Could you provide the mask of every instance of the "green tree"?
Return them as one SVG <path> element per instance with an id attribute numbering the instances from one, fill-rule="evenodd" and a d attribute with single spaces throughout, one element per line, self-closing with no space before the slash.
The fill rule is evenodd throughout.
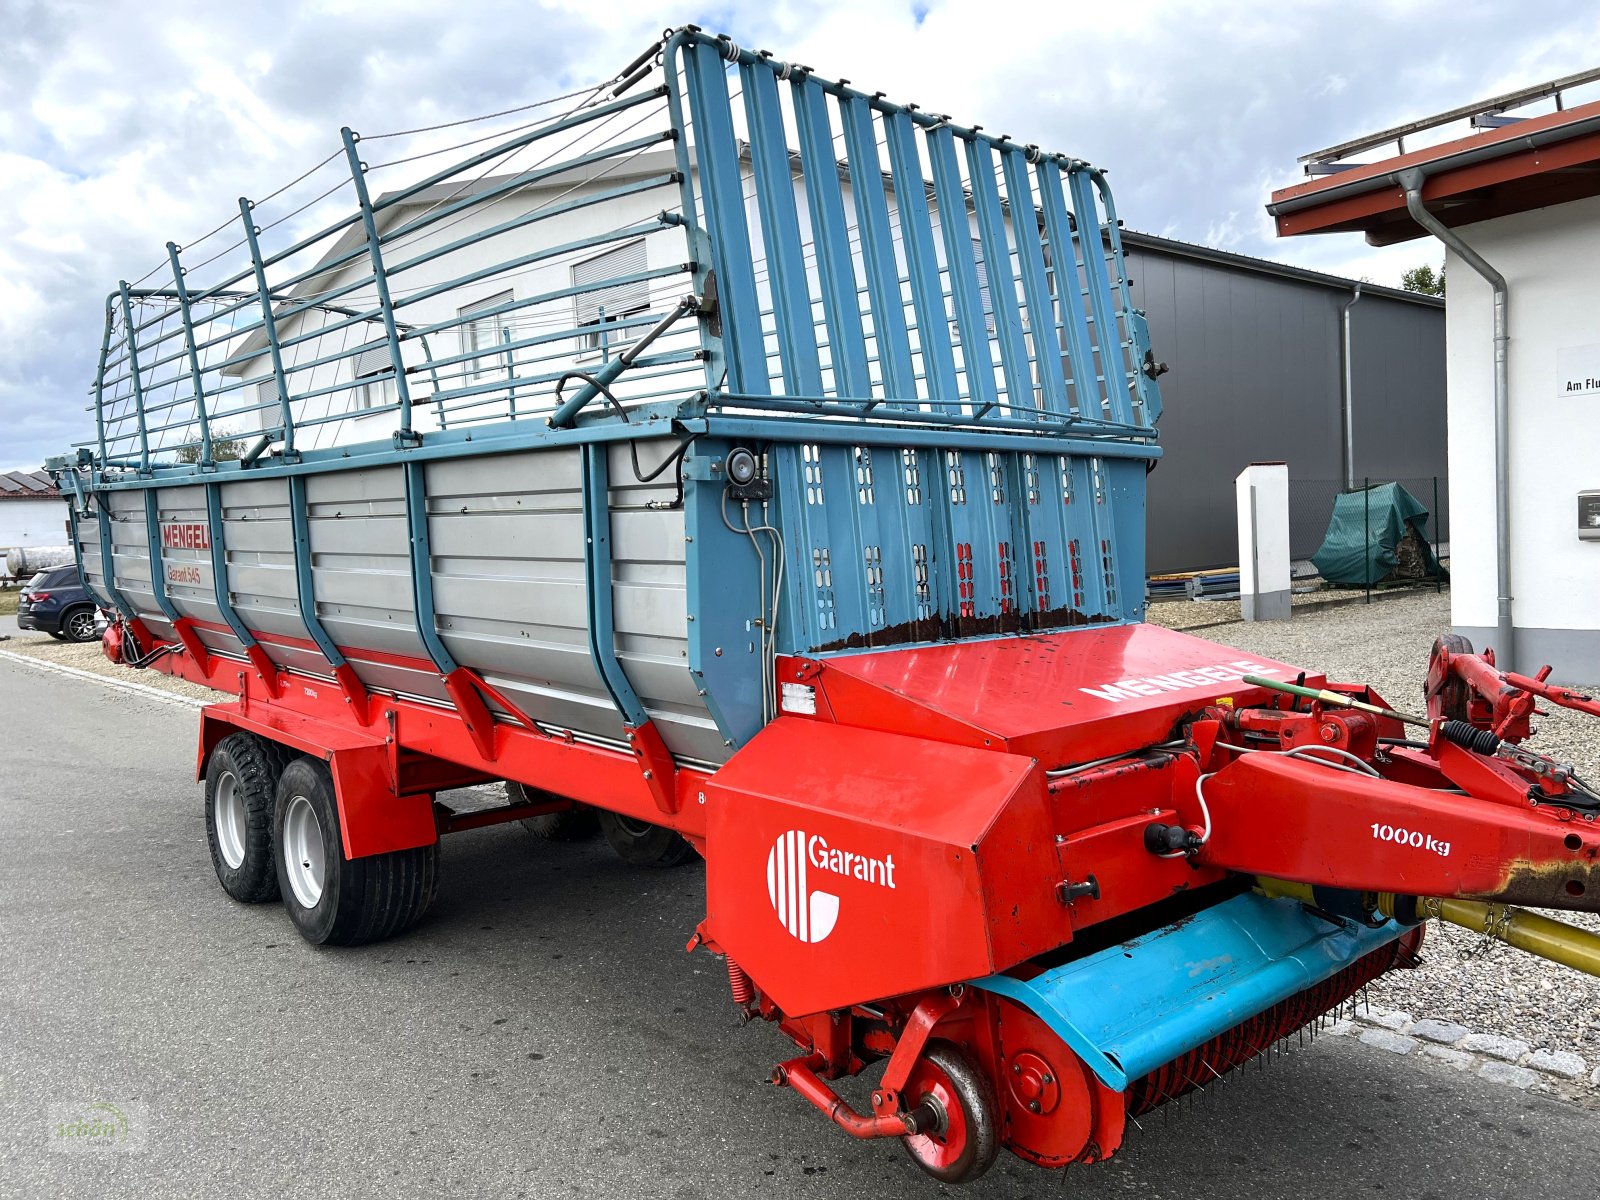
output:
<path id="1" fill-rule="evenodd" d="M 1424 264 L 1404 271 L 1401 277 L 1401 287 L 1405 290 L 1427 295 L 1442 296 L 1446 294 L 1445 270 L 1442 265 L 1436 274 L 1431 265 Z"/>
<path id="2" fill-rule="evenodd" d="M 244 452 L 244 438 L 231 436 L 231 431 L 220 429 L 212 432 L 212 459 L 217 462 L 238 460 Z M 175 455 L 180 463 L 191 464 L 198 463 L 200 456 L 200 444 L 191 444 L 179 447 Z"/>

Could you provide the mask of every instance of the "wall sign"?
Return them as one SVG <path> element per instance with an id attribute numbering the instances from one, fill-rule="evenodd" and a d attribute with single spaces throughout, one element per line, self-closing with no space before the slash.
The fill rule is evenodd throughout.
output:
<path id="1" fill-rule="evenodd" d="M 1559 393 L 1564 396 L 1581 395 L 1600 395 L 1600 343 L 1586 346 L 1557 348 L 1557 382 Z"/>

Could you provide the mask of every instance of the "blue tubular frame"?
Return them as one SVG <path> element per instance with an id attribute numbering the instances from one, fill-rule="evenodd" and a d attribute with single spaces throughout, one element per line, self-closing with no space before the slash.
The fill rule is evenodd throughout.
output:
<path id="1" fill-rule="evenodd" d="M 399 401 L 400 427 L 396 434 L 397 445 L 404 446 L 416 440 L 412 425 L 412 403 L 382 255 L 380 241 L 365 180 L 366 165 L 361 162 L 356 147 L 356 135 L 346 126 L 341 133 L 357 196 L 372 268 L 372 277 L 378 297 L 394 375 L 393 379 Z"/>
<path id="2" fill-rule="evenodd" d="M 140 448 L 140 458 L 139 469 L 142 474 L 150 471 L 149 433 L 139 366 L 129 286 L 126 281 L 121 281 L 119 286 L 128 354 L 129 370 L 138 425 Z"/>
<path id="3" fill-rule="evenodd" d="M 207 481 L 204 485 L 211 550 L 214 594 L 219 613 L 270 691 L 275 693 L 277 689 L 277 674 L 281 669 L 270 658 L 235 610 L 231 600 L 231 582 L 228 569 L 224 521 L 219 483 Z"/>
<path id="4" fill-rule="evenodd" d="M 169 241 L 166 245 L 184 332 L 184 342 L 190 367 L 193 401 L 200 430 L 200 449 L 198 464 L 201 470 L 211 470 L 214 466 L 213 447 L 203 381 L 203 373 L 196 348 L 191 306 L 177 245 Z"/>
<path id="5" fill-rule="evenodd" d="M 328 634 L 317 613 L 312 565 L 306 475 L 292 474 L 287 481 L 296 577 L 296 592 L 300 616 L 309 636 L 332 668 L 336 678 L 341 677 L 341 668 L 347 667 L 347 660 Z"/>
<path id="6" fill-rule="evenodd" d="M 896 205 L 911 282 L 913 303 L 919 329 L 925 331 L 919 341 L 928 396 L 935 405 L 955 406 L 961 397 L 952 348 L 947 338 L 931 334 L 948 325 L 940 282 L 940 268 L 934 242 L 930 209 L 922 201 L 926 193 L 911 119 L 904 113 L 895 113 L 883 119 L 896 196 L 915 197 L 918 202 Z"/>
<path id="7" fill-rule="evenodd" d="M 240 197 L 239 206 L 257 285 L 258 297 L 263 315 L 263 327 L 268 345 L 273 374 L 279 394 L 278 398 L 283 426 L 283 457 L 292 460 L 295 455 L 294 438 L 295 427 L 287 377 L 283 367 L 277 324 L 272 307 L 272 300 L 258 241 L 259 232 L 252 215 L 253 204 L 248 198 Z"/>
<path id="8" fill-rule="evenodd" d="M 813 325 L 812 309 L 795 198 L 794 181 L 775 75 L 768 68 L 741 65 L 740 69 L 747 118 L 751 134 L 751 156 L 754 169 L 756 198 L 768 254 L 768 274 L 783 374 L 789 391 L 821 392 L 822 376 Z"/>
<path id="9" fill-rule="evenodd" d="M 954 148 L 954 136 L 948 125 L 939 125 L 926 135 L 945 253 L 945 261 L 956 312 L 962 355 L 962 369 L 967 381 L 967 399 L 975 415 L 984 416 L 1000 403 L 985 315 L 982 304 L 970 224 L 967 218 L 967 198 Z"/>
<path id="10" fill-rule="evenodd" d="M 722 459 L 735 444 L 764 453 L 775 496 L 759 510 L 784 541 L 777 649 L 811 654 L 1128 617 L 1139 610 L 1124 585 L 1140 568 L 1143 470 L 1154 459 L 1159 393 L 1138 368 L 1148 335 L 1129 299 L 1110 191 L 1087 163 L 1042 153 L 686 29 L 665 41 L 660 88 L 585 104 L 386 195 L 373 193 L 355 132 L 341 133 L 355 213 L 270 254 L 249 200 L 239 202 L 250 266 L 212 287 L 190 289 L 177 245 L 169 244 L 170 290 L 121 289 L 109 299 L 95 394 L 98 454 L 85 455 L 111 602 L 131 621 L 138 614 L 116 589 L 109 493 L 141 487 L 154 576 L 162 510 L 155 486 L 204 486 L 218 612 L 268 683 L 283 678 L 231 605 L 221 487 L 238 478 L 286 481 L 300 622 L 350 696 L 354 666 L 317 614 L 307 496 L 311 474 L 401 467 L 417 640 L 486 754 L 494 752 L 493 718 L 528 720 L 450 653 L 434 605 L 426 463 L 495 453 L 581 447 L 589 652 L 597 677 L 631 735 L 655 732 L 619 653 L 615 624 L 608 454 L 613 442 L 669 435 L 695 443 L 684 459 L 690 673 L 730 746 L 760 728 L 757 637 L 728 634 L 766 609 L 757 564 L 777 539 L 724 526 Z M 307 432 L 351 419 L 337 398 L 359 380 L 340 363 L 371 350 L 362 379 L 393 380 L 394 400 L 363 412 L 399 414 L 394 439 L 317 448 Z M 650 248 L 601 280 L 544 279 L 485 309 L 479 287 L 531 268 L 548 271 L 640 239 Z M 224 412 L 282 431 L 284 453 L 217 462 L 211 421 Z M 597 137 L 558 146 L 532 166 L 462 192 L 489 165 L 564 130 Z M 243 371 L 269 359 L 277 401 L 252 404 Z M 546 220 L 582 210 L 585 228 L 534 241 Z M 531 185 L 546 189 L 524 208 L 490 211 Z M 452 330 L 465 336 L 435 359 L 425 338 Z M 625 412 L 593 403 L 595 382 L 613 387 Z M 692 272 L 694 296 L 666 298 L 676 275 Z M 176 604 L 156 577 L 155 606 L 173 620 Z M 200 447 L 196 464 L 168 461 L 175 445 Z M 481 344 L 467 321 L 505 322 Z M 633 739 L 643 763 L 660 772 L 647 737 Z M 149 403 L 184 380 L 194 396 Z M 604 361 L 589 357 L 597 311 Z M 427 356 L 407 373 L 407 340 Z M 750 141 L 737 138 L 734 87 Z M 294 256 L 321 247 L 324 256 L 307 268 Z M 616 290 L 646 298 L 615 310 Z M 445 233 L 476 207 L 481 221 Z M 669 209 L 649 217 L 658 188 Z M 987 270 L 991 332 L 979 268 Z M 162 323 L 176 311 L 183 338 Z M 612 116 L 634 124 L 603 132 Z"/>
<path id="11" fill-rule="evenodd" d="M 701 186 L 704 191 L 710 246 L 718 267 L 717 299 L 724 313 L 722 338 L 730 380 L 737 391 L 770 395 L 771 387 L 762 335 L 759 295 L 749 254 L 750 238 L 744 211 L 743 184 L 722 56 L 713 45 L 698 41 L 690 45 L 685 57 L 689 92 L 700 134 L 696 143 Z"/>
<path id="12" fill-rule="evenodd" d="M 616 652 L 610 520 L 608 446 L 604 443 L 585 443 L 581 452 L 581 470 L 585 540 L 584 564 L 587 608 L 587 636 L 591 659 L 606 691 L 627 726 L 637 728 L 644 726 L 649 718 Z"/>
<path id="13" fill-rule="evenodd" d="M 1032 318 L 1032 339 L 1045 409 L 1063 416 L 1074 415 L 1069 407 L 1064 377 L 1058 370 L 1045 368 L 1058 365 L 1062 354 L 1055 303 L 1051 294 L 1039 227 L 1034 220 L 1015 220 L 1012 225 L 1028 308 Z M 1002 165 L 1013 212 L 1035 212 L 1026 156 L 1010 153 L 1002 156 Z"/>
<path id="14" fill-rule="evenodd" d="M 883 395 L 890 397 L 911 397 L 917 395 L 916 378 L 900 294 L 899 278 L 893 250 L 893 237 L 869 105 L 860 97 L 849 97 L 839 103 L 854 207 L 857 215 Z M 890 401 L 891 406 L 907 407 L 909 403 Z"/>
<path id="15" fill-rule="evenodd" d="M 803 173 L 813 242 L 825 297 L 824 314 L 836 391 L 871 398 L 872 388 L 857 286 L 841 190 L 811 170 Z M 792 98 L 805 162 L 826 162 L 834 159 L 832 136 L 823 88 L 804 74 L 792 80 Z"/>

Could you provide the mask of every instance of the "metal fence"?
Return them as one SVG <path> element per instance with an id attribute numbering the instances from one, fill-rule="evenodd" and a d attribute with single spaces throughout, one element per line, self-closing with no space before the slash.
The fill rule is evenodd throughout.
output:
<path id="1" fill-rule="evenodd" d="M 1437 558 L 1444 559 L 1449 557 L 1448 478 L 1443 476 L 1421 476 L 1389 479 L 1363 478 L 1353 489 L 1340 480 L 1316 479 L 1291 479 L 1289 487 L 1289 515 L 1291 556 L 1296 563 L 1306 563 L 1317 553 L 1327 535 L 1338 497 L 1350 493 L 1368 492 L 1381 485 L 1397 483 L 1412 495 L 1429 513 L 1420 530 Z M 1381 580 L 1366 580 L 1368 596 Z M 1375 517 L 1366 533 L 1369 544 L 1377 523 Z M 1434 577 L 1423 581 L 1441 588 L 1442 578 Z"/>

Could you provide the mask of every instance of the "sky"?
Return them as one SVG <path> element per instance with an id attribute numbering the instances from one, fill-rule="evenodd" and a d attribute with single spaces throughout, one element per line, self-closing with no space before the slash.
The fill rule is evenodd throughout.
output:
<path id="1" fill-rule="evenodd" d="M 1123 0 L 1086 4 L 1073 0 L 737 0 L 713 6 L 627 0 L 478 0 L 446 6 L 431 0 L 186 3 L 179 0 L 0 0 L 0 470 L 35 467 L 93 432 L 86 396 L 95 371 L 106 293 L 162 261 L 167 240 L 184 244 L 235 213 L 239 195 L 264 196 L 337 148 L 339 128 L 406 129 L 509 108 L 611 76 L 670 25 L 694 23 L 837 78 L 1105 167 L 1128 228 L 1395 286 L 1404 268 L 1443 260 L 1431 241 L 1373 251 L 1357 234 L 1278 240 L 1263 207 L 1272 190 L 1300 180 L 1296 156 L 1375 130 L 1596 65 L 1600 9 L 1587 4 L 1464 0 L 1226 0 Z"/>

